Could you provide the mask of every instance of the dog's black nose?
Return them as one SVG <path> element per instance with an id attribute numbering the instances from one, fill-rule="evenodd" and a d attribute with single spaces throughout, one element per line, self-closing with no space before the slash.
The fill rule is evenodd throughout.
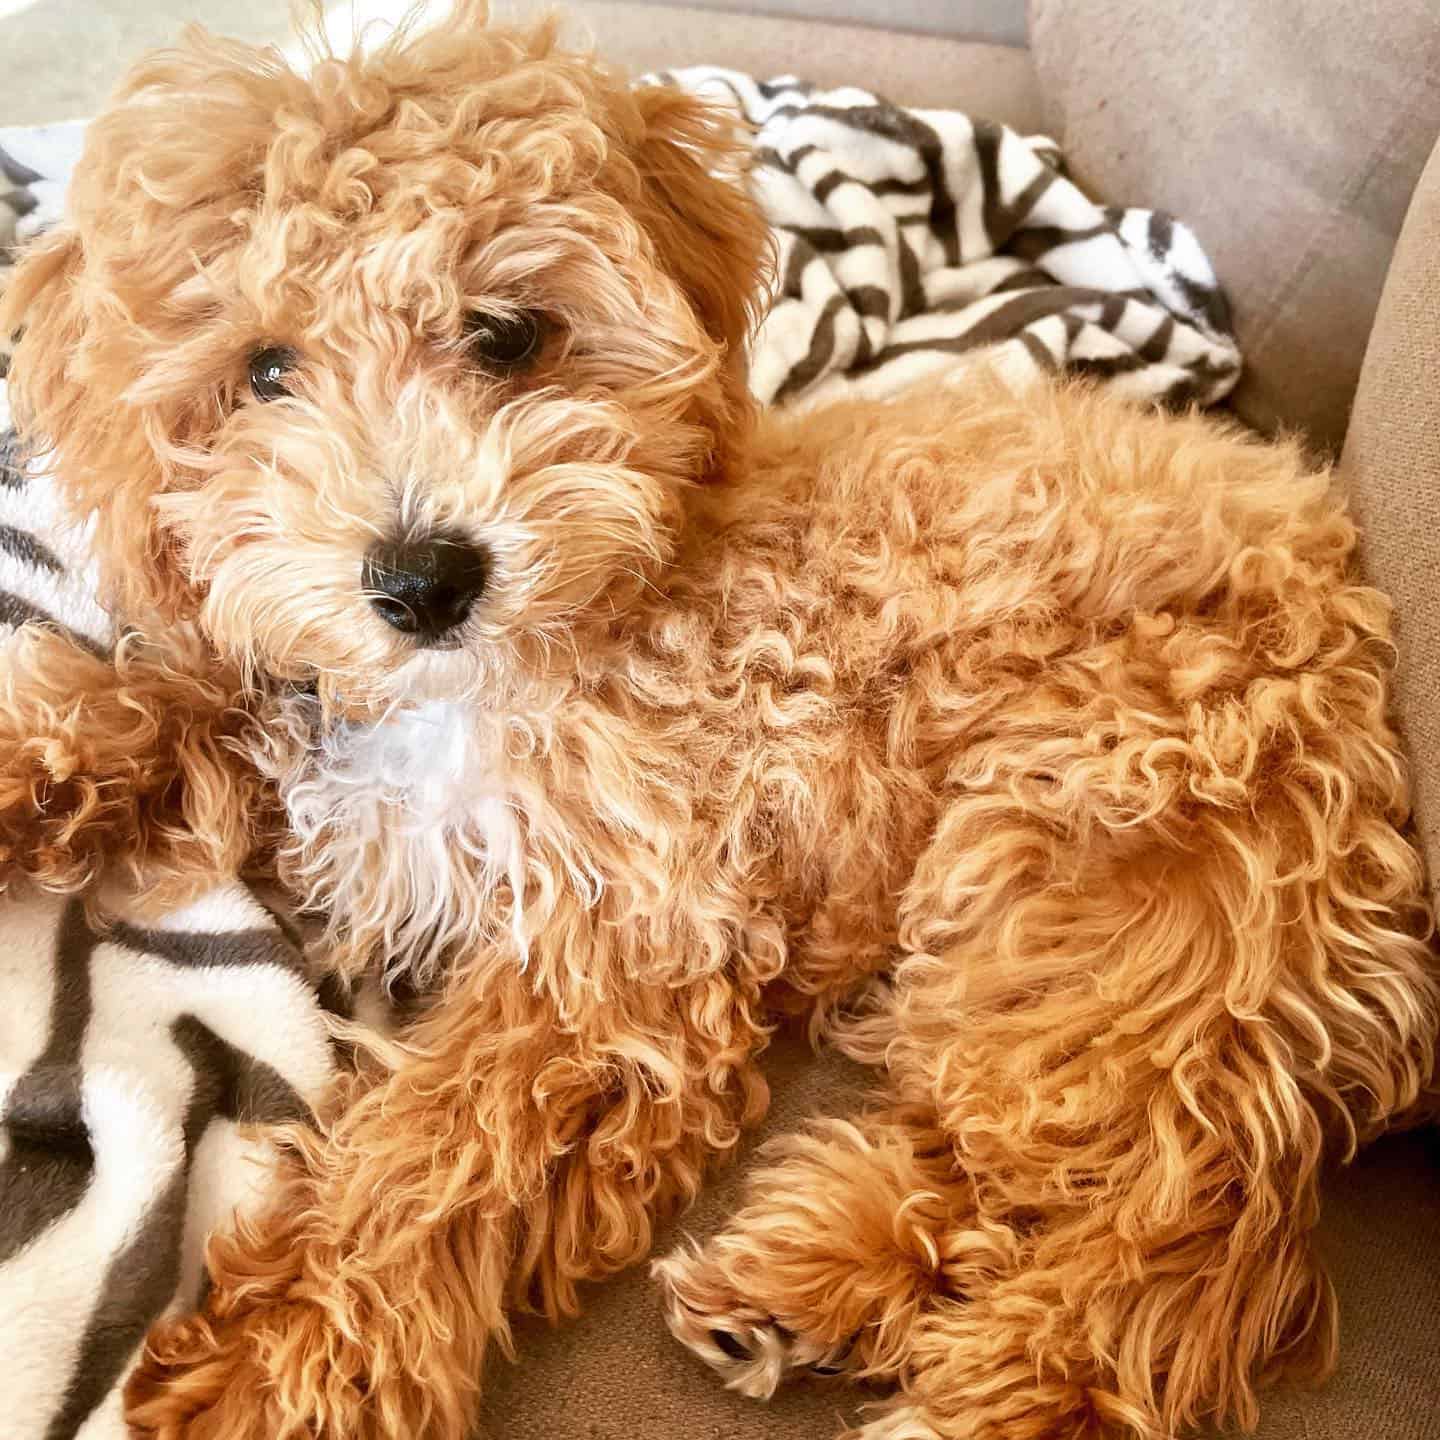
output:
<path id="1" fill-rule="evenodd" d="M 368 551 L 362 566 L 362 584 L 374 608 L 389 625 L 428 644 L 438 640 L 461 624 L 486 586 L 490 568 L 489 558 L 481 548 L 454 536 L 437 536 L 422 541 L 377 543 Z"/>

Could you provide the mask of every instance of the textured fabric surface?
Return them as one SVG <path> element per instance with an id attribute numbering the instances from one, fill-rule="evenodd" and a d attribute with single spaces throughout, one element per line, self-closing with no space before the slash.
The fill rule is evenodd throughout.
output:
<path id="1" fill-rule="evenodd" d="M 266 1149 L 245 1124 L 304 1120 L 333 1074 L 330 1043 L 298 950 L 251 894 L 233 884 L 157 921 L 118 910 L 118 921 L 102 932 L 89 927 L 82 903 L 45 897 L 5 903 L 0 958 L 0 1343 L 6 1358 L 2 1433 L 17 1440 L 124 1440 L 119 1386 L 132 1367 L 149 1325 L 164 1308 L 190 1311 L 204 1294 L 204 1236 L 234 1211 L 250 1209 L 264 1193 Z"/>
<path id="2" fill-rule="evenodd" d="M 1226 279 L 1248 368 L 1233 401 L 1241 416 L 1262 429 L 1298 425 L 1320 446 L 1338 450 L 1390 254 L 1416 181 L 1440 128 L 1440 23 L 1432 0 L 1359 0 L 1352 4 L 1260 3 L 1256 0 L 1159 0 L 1139 11 L 1131 0 L 1033 0 L 1029 35 L 1051 128 L 1065 149 L 1077 179 L 1094 193 L 1110 197 L 1134 194 L 1186 218 Z"/>
<path id="3" fill-rule="evenodd" d="M 1440 154 L 1437 147 L 1423 173 L 1398 240 L 1366 353 L 1340 469 L 1362 532 L 1362 558 L 1369 578 L 1391 595 L 1397 606 L 1399 650 L 1396 707 L 1414 777 L 1417 833 L 1426 853 L 1433 888 L 1440 897 L 1440 539 L 1440 244 Z M 1440 1434 L 1440 1146 L 1432 1133 L 1395 1143 L 1395 1153 L 1409 1165 L 1377 1174 L 1365 1212 L 1340 1217 L 1331 1251 L 1338 1274 L 1349 1281 L 1348 1327 L 1357 1342 L 1345 1361 L 1330 1404 L 1322 1413 L 1328 1429 L 1295 1432 L 1296 1440 L 1327 1440 L 1357 1434 L 1381 1440 L 1431 1440 Z"/>
<path id="4" fill-rule="evenodd" d="M 98 571 L 91 556 L 89 527 L 72 523 L 61 508 L 55 489 L 43 480 L 31 484 L 20 458 L 18 439 L 9 426 L 7 386 L 0 377 L 0 669 L 7 645 L 17 627 L 29 620 L 41 620 L 66 634 L 81 648 L 96 656 L 109 656 L 114 646 L 114 623 L 97 600 Z"/>
<path id="5" fill-rule="evenodd" d="M 36 203 L 27 186 L 40 177 L 0 154 L 0 261 L 18 243 L 20 224 L 26 214 Z"/>
<path id="6" fill-rule="evenodd" d="M 738 17 L 711 10 L 610 0 L 567 0 L 567 35 L 592 40 L 601 55 L 638 73 L 704 62 L 760 75 L 801 74 L 822 87 L 858 83 L 906 105 L 963 110 L 1030 134 L 1042 128 L 1041 107 L 1029 54 L 1022 49 L 928 35 L 756 15 Z M 543 0 L 497 0 L 497 14 L 525 14 L 546 8 Z"/>
<path id="7" fill-rule="evenodd" d="M 1371 579 L 1391 595 L 1397 606 L 1400 651 L 1397 687 L 1398 711 L 1414 773 L 1418 830 L 1426 851 L 1433 885 L 1440 887 L 1440 263 L 1440 152 L 1438 148 L 1424 174 L 1398 245 L 1366 357 L 1341 470 L 1364 536 L 1363 556 Z"/>
<path id="8" fill-rule="evenodd" d="M 904 109 L 857 87 L 826 90 L 795 80 L 758 81 L 736 70 L 690 66 L 666 74 L 681 85 L 713 97 L 742 116 L 754 145 L 753 192 L 778 241 L 778 291 L 753 345 L 749 372 L 752 391 L 763 403 L 820 402 L 840 395 L 888 398 L 933 375 L 943 383 L 964 383 L 963 357 L 983 352 L 1021 383 L 1042 371 L 1085 372 L 1139 401 L 1213 404 L 1230 392 L 1241 360 L 1228 330 L 1228 309 L 1208 261 L 1185 226 L 1162 213 L 1099 207 L 1064 176 L 1052 142 L 958 112 Z"/>
<path id="9" fill-rule="evenodd" d="M 1011 45 L 1024 45 L 1026 32 L 1026 0 L 691 0 L 692 7 L 729 13 L 734 17 L 771 16 L 863 25 L 894 30 L 939 35 Z M 666 4 L 669 0 L 643 0 L 650 4 Z"/>

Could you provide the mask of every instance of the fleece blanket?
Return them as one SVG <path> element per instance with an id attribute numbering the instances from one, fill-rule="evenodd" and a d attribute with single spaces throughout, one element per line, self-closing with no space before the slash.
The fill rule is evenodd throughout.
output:
<path id="1" fill-rule="evenodd" d="M 79 904 L 47 898 L 0 901 L 0 1352 L 6 1356 L 4 1434 L 17 1440 L 119 1440 L 120 1390 L 151 1320 L 202 1298 L 204 1236 L 264 1193 L 264 1149 L 247 1123 L 303 1118 L 333 1073 L 322 1003 L 286 925 L 237 884 L 226 884 L 185 911 L 140 923 L 117 898 L 118 919 L 97 929 Z M 780 262 L 772 303 L 751 354 L 753 390 L 766 403 L 811 406 L 843 393 L 888 397 L 917 382 L 964 384 L 968 362 L 982 352 L 1023 376 L 1050 369 L 1086 372 L 1146 403 L 1213 404 L 1235 384 L 1240 362 L 1220 288 L 1193 235 L 1159 212 L 1100 207 L 1067 180 L 1054 143 L 956 112 L 907 111 L 859 89 L 824 91 L 790 78 L 768 81 L 706 67 L 670 77 L 735 107 L 754 134 L 753 190 L 776 232 Z M 85 531 L 61 522 L 46 474 L 21 464 L 0 388 L 0 686 L 6 646 L 24 624 L 54 624 L 102 654 L 113 644 L 112 620 L 98 604 Z M 0 132 L 0 285 L 6 249 L 57 218 L 84 126 Z"/>

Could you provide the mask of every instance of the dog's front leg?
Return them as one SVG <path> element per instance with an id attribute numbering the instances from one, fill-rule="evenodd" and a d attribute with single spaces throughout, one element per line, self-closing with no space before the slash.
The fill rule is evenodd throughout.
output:
<path id="1" fill-rule="evenodd" d="M 176 894 L 236 872 L 253 847 L 267 806 L 262 784 L 243 758 L 237 740 L 250 719 L 239 704 L 237 679 L 215 665 L 195 641 L 162 650 L 132 635 L 122 640 L 113 659 L 93 655 L 62 633 L 29 625 L 8 640 L 0 680 L 0 885 L 21 877 L 55 892 L 78 892 L 106 871 L 144 882 L 147 892 Z"/>
<path id="2" fill-rule="evenodd" d="M 694 1193 L 709 1155 L 734 1143 L 743 1124 L 763 1111 L 767 1093 L 752 1060 L 765 1031 L 721 981 L 680 990 L 659 986 L 617 1000 L 583 1029 L 561 1024 L 527 978 L 498 960 L 478 982 L 452 990 L 407 1036 L 407 1059 L 373 1088 L 353 1090 L 327 1135 L 297 1140 L 267 1219 L 211 1243 L 214 1288 L 203 1315 L 158 1328 L 128 1395 L 130 1423 L 138 1435 L 226 1440 L 372 1440 L 402 1436 L 463 1440 L 475 1421 L 483 1362 L 492 1343 L 508 1348 L 507 1311 L 526 1304 L 557 1315 L 574 1309 L 576 1283 L 635 1261 L 647 1250 L 654 1218 Z"/>

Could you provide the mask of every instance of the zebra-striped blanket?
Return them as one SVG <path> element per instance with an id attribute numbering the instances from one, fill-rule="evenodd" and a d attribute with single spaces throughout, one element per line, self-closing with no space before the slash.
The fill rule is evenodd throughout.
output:
<path id="1" fill-rule="evenodd" d="M 1056 144 L 965 113 L 901 109 L 855 87 L 823 92 L 792 78 L 763 82 L 732 71 L 700 66 L 667 76 L 737 108 L 755 134 L 753 188 L 780 241 L 778 295 L 759 334 L 752 361 L 752 385 L 760 400 L 818 402 L 843 393 L 887 397 L 929 375 L 963 380 L 962 358 L 986 350 L 1022 375 L 1037 368 L 1087 372 L 1142 400 L 1213 405 L 1233 388 L 1241 367 L 1225 301 L 1207 258 L 1188 229 L 1158 211 L 1099 207 L 1065 177 Z"/>
<path id="2" fill-rule="evenodd" d="M 168 1306 L 193 1306 L 203 1285 L 202 1239 L 263 1187 L 262 1152 L 238 1124 L 303 1116 L 332 1073 L 321 1007 L 284 928 L 247 893 L 233 884 L 162 922 L 127 919 L 96 932 L 77 905 L 46 899 L 6 902 L 0 913 L 0 1350 L 7 1364 L 2 1432 L 19 1440 L 121 1437 L 119 1390 L 149 1322 Z M 936 383 L 964 383 L 966 360 L 983 349 L 1023 377 L 1037 369 L 1082 369 L 1146 401 L 1212 404 L 1235 383 L 1240 365 L 1222 297 L 1203 253 L 1185 228 L 1158 213 L 1098 207 L 1065 178 L 1054 145 L 960 113 L 904 111 L 857 89 L 821 92 L 791 79 L 762 83 L 732 72 L 697 68 L 675 78 L 736 105 L 755 129 L 754 190 L 777 232 L 781 260 L 775 297 L 752 353 L 753 388 L 763 402 L 812 404 L 841 393 L 889 395 L 929 374 Z M 29 622 L 60 624 L 91 650 L 112 645 L 111 618 L 98 606 L 84 531 L 64 524 L 45 475 L 22 473 L 11 436 L 0 451 L 0 673 L 8 634 Z M 54 220 L 83 126 L 0 134 L 0 285 L 7 243 Z M 0 381 L 0 436 L 7 428 Z"/>

